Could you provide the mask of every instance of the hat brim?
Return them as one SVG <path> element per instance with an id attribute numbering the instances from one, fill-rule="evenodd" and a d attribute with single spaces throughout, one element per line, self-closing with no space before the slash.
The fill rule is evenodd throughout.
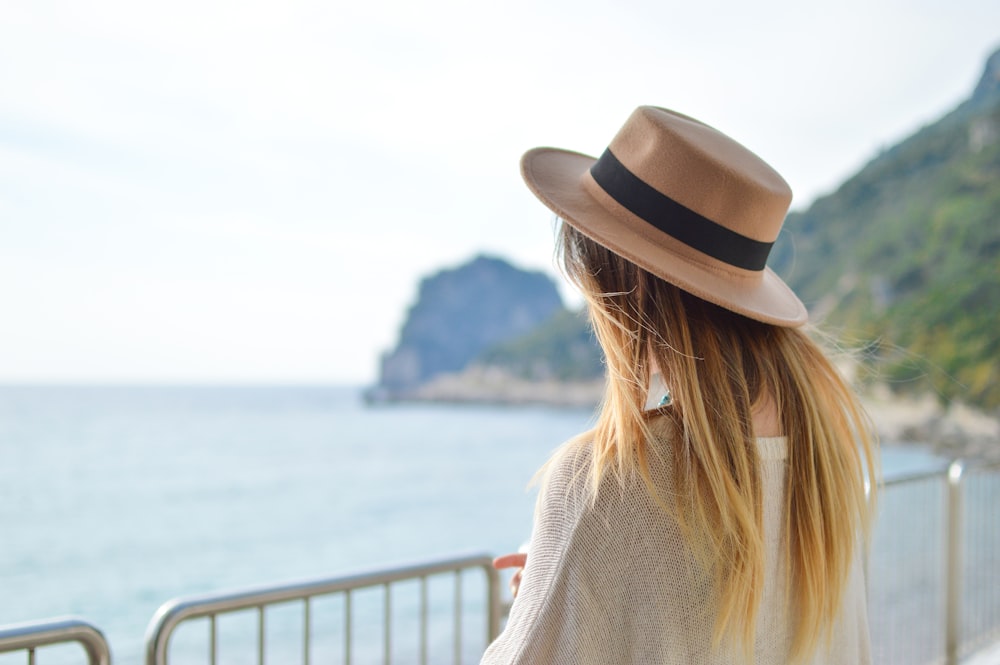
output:
<path id="1" fill-rule="evenodd" d="M 799 298 L 769 267 L 750 279 L 733 277 L 732 273 L 719 269 L 707 262 L 701 263 L 691 259 L 683 249 L 675 247 L 679 242 L 624 210 L 617 215 L 608 210 L 585 189 L 584 180 L 596 159 L 576 152 L 552 148 L 537 148 L 526 152 L 521 161 L 522 176 L 533 193 L 559 217 L 598 243 L 672 284 L 698 297 L 750 318 L 778 326 L 797 327 L 809 320 L 807 310 Z"/>

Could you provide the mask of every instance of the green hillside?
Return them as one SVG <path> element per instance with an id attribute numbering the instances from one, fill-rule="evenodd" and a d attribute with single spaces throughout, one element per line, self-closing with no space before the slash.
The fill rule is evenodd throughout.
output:
<path id="1" fill-rule="evenodd" d="M 996 328 L 1000 302 L 1000 51 L 989 59 L 983 78 L 972 97 L 948 115 L 880 155 L 829 196 L 817 200 L 807 211 L 791 214 L 770 263 L 805 300 L 815 318 L 841 332 L 849 340 L 872 342 L 877 372 L 899 390 L 934 391 L 945 400 L 957 399 L 989 408 L 1000 407 L 1000 336 Z"/>
<path id="2" fill-rule="evenodd" d="M 487 365 L 503 367 L 517 377 L 532 380 L 546 380 L 575 381 L 592 379 L 603 375 L 603 366 L 601 353 L 584 314 L 563 309 L 532 333 L 494 347 L 481 356 L 479 361 Z"/>

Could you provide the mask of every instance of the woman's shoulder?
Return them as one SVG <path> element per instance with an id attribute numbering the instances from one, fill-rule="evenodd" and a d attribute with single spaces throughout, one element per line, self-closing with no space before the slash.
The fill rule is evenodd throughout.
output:
<path id="1" fill-rule="evenodd" d="M 554 453 L 540 472 L 540 498 L 556 496 L 581 500 L 585 497 L 593 468 L 593 433 L 588 431 L 574 437 L 561 445 Z"/>

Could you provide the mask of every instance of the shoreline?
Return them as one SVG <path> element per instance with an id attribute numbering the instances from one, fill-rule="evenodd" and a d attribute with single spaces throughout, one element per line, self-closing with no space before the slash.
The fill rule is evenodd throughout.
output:
<path id="1" fill-rule="evenodd" d="M 963 458 L 994 462 L 1000 461 L 1000 418 L 986 413 L 959 402 L 942 405 L 934 395 L 910 396 L 894 395 L 883 383 L 861 392 L 861 399 L 882 440 L 910 446 L 921 447 L 936 455 L 947 458 Z"/>
<path id="2" fill-rule="evenodd" d="M 878 384 L 860 391 L 861 399 L 881 440 L 904 446 L 917 447 L 945 458 L 961 457 L 987 461 L 1000 461 L 1000 418 L 959 403 L 943 406 L 934 395 L 904 396 L 894 394 L 885 384 Z M 366 392 L 366 400 L 371 404 L 415 403 L 470 404 L 506 406 L 523 406 L 534 405 L 561 408 L 595 409 L 600 402 L 604 386 L 604 379 L 587 381 L 527 380 L 512 375 L 500 368 L 476 366 L 459 373 L 442 375 L 414 389 L 397 393 L 376 389 Z"/>

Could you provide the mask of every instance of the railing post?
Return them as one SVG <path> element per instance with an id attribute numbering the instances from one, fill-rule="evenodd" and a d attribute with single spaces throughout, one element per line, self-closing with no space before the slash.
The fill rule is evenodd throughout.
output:
<path id="1" fill-rule="evenodd" d="M 962 556 L 963 480 L 964 462 L 959 459 L 953 461 L 949 467 L 947 479 L 948 484 L 946 504 L 947 511 L 946 532 L 946 552 L 945 563 L 946 567 L 945 588 L 946 597 L 945 618 L 945 665 L 958 665 L 958 657 L 960 644 L 961 616 Z"/>
<path id="2" fill-rule="evenodd" d="M 499 636 L 502 617 L 502 605 L 500 585 L 500 574 L 491 564 L 484 568 L 487 576 L 488 592 L 488 606 L 487 647 L 491 643 Z"/>

